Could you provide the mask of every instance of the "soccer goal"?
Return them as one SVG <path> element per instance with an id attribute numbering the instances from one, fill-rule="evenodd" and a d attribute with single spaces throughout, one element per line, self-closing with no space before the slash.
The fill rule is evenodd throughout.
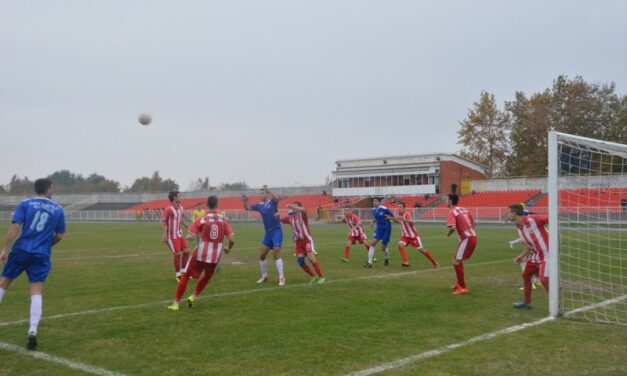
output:
<path id="1" fill-rule="evenodd" d="M 592 321 L 627 325 L 627 145 L 608 142 L 550 131 L 548 154 L 549 233 L 550 241 L 549 275 L 550 279 L 549 307 L 551 316 L 562 315 L 566 317 Z"/>

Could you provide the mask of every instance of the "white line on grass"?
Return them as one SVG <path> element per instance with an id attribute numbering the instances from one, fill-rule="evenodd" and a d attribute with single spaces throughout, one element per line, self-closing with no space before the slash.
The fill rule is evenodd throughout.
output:
<path id="1" fill-rule="evenodd" d="M 74 361 L 64 358 L 37 351 L 29 351 L 21 347 L 1 342 L 0 343 L 0 349 L 31 357 L 45 361 L 55 363 L 70 368 L 82 371 L 87 373 L 104 376 L 122 376 L 123 374 L 110 371 L 105 369 Z"/>
<path id="2" fill-rule="evenodd" d="M 484 334 L 467 340 L 442 347 L 436 349 L 423 352 L 391 362 L 382 364 L 371 368 L 352 373 L 348 376 L 367 376 L 402 367 L 408 364 L 440 355 L 470 344 L 487 340 L 503 335 L 509 334 L 546 323 L 556 319 L 553 317 L 547 317 L 533 322 L 517 325 L 496 331 Z M 566 317 L 573 315 L 573 314 L 587 311 L 619 302 L 627 298 L 627 294 L 619 297 L 595 304 L 579 308 L 564 315 Z"/>
<path id="3" fill-rule="evenodd" d="M 425 352 L 420 353 L 404 358 L 350 374 L 350 376 L 366 376 L 401 367 L 414 362 L 443 354 L 461 347 L 474 343 L 487 340 L 506 334 L 512 333 L 531 327 L 543 324 L 554 319 L 553 317 L 548 317 L 534 322 L 517 325 L 493 332 L 474 337 L 468 340 L 456 343 Z"/>
<path id="4" fill-rule="evenodd" d="M 93 314 L 139 308 L 170 303 L 172 300 L 163 300 L 161 301 L 144 303 L 140 304 L 111 307 L 74 312 L 44 317 L 41 320 L 48 320 L 79 316 L 87 314 Z M 439 270 L 443 270 L 452 269 L 452 267 L 444 267 L 437 269 L 427 269 L 374 275 L 340 279 L 328 280 L 327 284 L 347 282 L 361 280 L 380 279 L 400 277 Z M 232 296 L 244 295 L 261 292 L 281 290 L 295 288 L 310 287 L 310 283 L 302 283 L 300 284 L 294 284 L 281 287 L 270 287 L 230 292 L 212 294 L 208 295 L 200 296 L 199 299 L 203 299 Z M 29 319 L 7 322 L 0 322 L 0 327 L 17 325 L 29 322 Z M 501 263 L 511 259 L 506 260 L 492 261 L 473 264 L 467 264 L 466 267 L 487 265 Z"/>

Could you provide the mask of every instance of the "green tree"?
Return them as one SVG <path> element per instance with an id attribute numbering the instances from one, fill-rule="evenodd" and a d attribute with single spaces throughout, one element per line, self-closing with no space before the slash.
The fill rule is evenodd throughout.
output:
<path id="1" fill-rule="evenodd" d="M 508 133 L 511 126 L 510 116 L 507 112 L 499 110 L 496 104 L 495 96 L 483 90 L 478 102 L 473 103 L 473 107 L 468 110 L 466 119 L 460 121 L 461 128 L 458 132 L 458 143 L 462 144 L 463 148 L 460 153 L 462 156 L 487 166 L 488 176 L 498 176 L 504 174 L 505 170 L 505 166 L 508 154 Z"/>
<path id="2" fill-rule="evenodd" d="M 219 190 L 226 190 L 239 191 L 249 189 L 249 187 L 247 183 L 243 181 L 239 181 L 241 182 L 227 183 L 223 183 L 218 186 Z"/>
<path id="3" fill-rule="evenodd" d="M 180 186 L 172 179 L 168 179 L 164 180 L 156 170 L 150 178 L 144 177 L 136 179 L 128 190 L 130 192 L 165 192 L 169 191 L 178 190 Z"/>

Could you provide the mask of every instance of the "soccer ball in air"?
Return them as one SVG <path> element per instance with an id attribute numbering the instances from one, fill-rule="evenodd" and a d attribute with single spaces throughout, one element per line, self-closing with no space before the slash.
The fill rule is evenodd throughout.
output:
<path id="1" fill-rule="evenodd" d="M 138 119 L 141 124 L 145 126 L 151 123 L 152 118 L 149 114 L 145 113 L 143 113 L 139 115 Z"/>

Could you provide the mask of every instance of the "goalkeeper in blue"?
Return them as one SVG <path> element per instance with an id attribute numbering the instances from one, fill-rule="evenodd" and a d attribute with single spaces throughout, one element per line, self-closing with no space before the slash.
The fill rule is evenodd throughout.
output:
<path id="1" fill-rule="evenodd" d="M 382 250 L 385 256 L 384 265 L 389 266 L 389 254 L 388 245 L 390 241 L 392 228 L 391 219 L 394 219 L 394 213 L 389 209 L 381 204 L 381 198 L 373 198 L 372 202 L 373 204 L 372 213 L 373 219 L 371 223 L 371 227 L 376 224 L 375 231 L 373 235 L 373 241 L 369 243 L 368 260 L 363 266 L 367 268 L 372 268 L 375 250 L 376 245 L 381 241 L 382 245 Z"/>

